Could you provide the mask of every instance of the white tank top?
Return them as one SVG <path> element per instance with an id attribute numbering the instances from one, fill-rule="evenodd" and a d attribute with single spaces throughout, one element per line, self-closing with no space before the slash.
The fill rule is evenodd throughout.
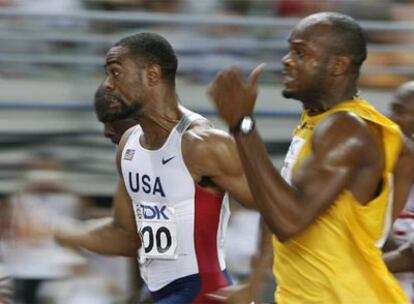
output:
<path id="1" fill-rule="evenodd" d="M 149 150 L 142 147 L 140 143 L 140 137 L 143 132 L 140 126 L 135 127 L 128 139 L 122 153 L 121 165 L 124 182 L 132 202 L 138 231 L 143 244 L 139 251 L 139 258 L 141 274 L 150 291 L 156 291 L 175 280 L 189 275 L 216 272 L 224 270 L 225 266 L 224 257 L 224 235 L 229 215 L 228 201 L 221 195 L 208 192 L 194 181 L 183 160 L 181 146 L 182 135 L 194 120 L 202 119 L 199 114 L 191 114 L 183 117 L 172 130 L 162 147 L 157 150 Z"/>

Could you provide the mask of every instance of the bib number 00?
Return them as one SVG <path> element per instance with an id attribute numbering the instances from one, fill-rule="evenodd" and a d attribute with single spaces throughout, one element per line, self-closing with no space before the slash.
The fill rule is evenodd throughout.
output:
<path id="1" fill-rule="evenodd" d="M 161 254 L 167 252 L 170 247 L 171 249 L 172 242 L 171 233 L 167 228 L 163 226 L 158 228 L 155 233 L 150 226 L 146 226 L 141 230 L 141 234 L 143 239 L 148 241 L 143 243 L 145 253 L 151 252 L 155 244 L 157 252 Z M 166 240 L 164 241 L 161 240 Z"/>
<path id="2" fill-rule="evenodd" d="M 151 225 L 143 225 L 140 231 L 142 243 L 144 254 L 147 258 L 158 259 L 175 259 L 176 240 L 175 237 L 175 226 L 171 227 L 167 226 L 171 226 L 165 223 L 151 223 Z"/>

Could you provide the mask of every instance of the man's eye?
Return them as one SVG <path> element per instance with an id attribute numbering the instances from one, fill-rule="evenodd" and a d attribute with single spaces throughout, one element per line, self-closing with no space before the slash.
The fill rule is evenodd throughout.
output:
<path id="1" fill-rule="evenodd" d="M 118 70 L 112 70 L 112 74 L 115 78 L 119 77 L 120 73 Z"/>
<path id="2" fill-rule="evenodd" d="M 296 53 L 298 57 L 303 57 L 305 54 L 305 52 L 301 50 L 296 50 Z"/>

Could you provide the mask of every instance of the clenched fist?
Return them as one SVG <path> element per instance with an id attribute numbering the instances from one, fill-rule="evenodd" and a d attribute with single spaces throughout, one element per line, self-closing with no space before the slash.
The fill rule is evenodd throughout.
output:
<path id="1" fill-rule="evenodd" d="M 214 102 L 220 115 L 228 125 L 230 127 L 234 127 L 242 117 L 252 114 L 257 96 L 258 91 L 257 84 L 258 79 L 264 68 L 265 64 L 262 63 L 255 68 L 250 74 L 248 80 L 244 79 L 239 69 L 235 68 L 224 70 L 218 73 L 216 77 L 209 86 L 208 93 Z"/>

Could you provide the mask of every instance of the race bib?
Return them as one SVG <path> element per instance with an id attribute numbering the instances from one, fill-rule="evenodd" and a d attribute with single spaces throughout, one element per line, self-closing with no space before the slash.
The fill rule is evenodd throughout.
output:
<path id="1" fill-rule="evenodd" d="M 134 203 L 137 215 L 139 232 L 142 242 L 142 246 L 140 252 L 141 257 L 148 259 L 176 259 L 177 238 L 176 235 L 176 220 L 174 207 L 165 205 L 166 204 L 145 202 L 143 203 Z"/>
<path id="2" fill-rule="evenodd" d="M 282 167 L 281 171 L 281 175 L 285 180 L 287 182 L 291 185 L 293 167 L 303 146 L 305 142 L 306 141 L 302 138 L 297 136 L 294 136 L 291 143 L 288 151 L 285 158 L 283 167 Z"/>

